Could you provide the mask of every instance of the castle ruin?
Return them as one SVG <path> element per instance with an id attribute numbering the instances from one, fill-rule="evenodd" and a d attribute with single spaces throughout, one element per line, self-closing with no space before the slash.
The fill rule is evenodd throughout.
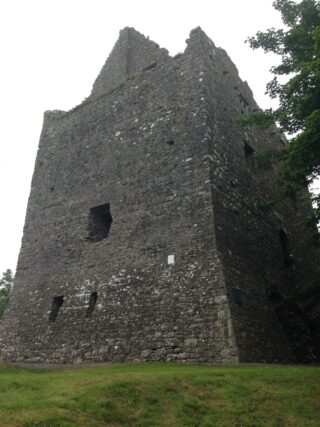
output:
<path id="1" fill-rule="evenodd" d="M 12 297 L 0 324 L 0 355 L 5 361 L 60 363 L 149 360 L 181 361 L 203 363 L 274 362 L 319 361 L 319 352 L 314 331 L 297 313 L 281 313 L 276 304 L 293 289 L 313 281 L 319 274 L 319 254 L 310 248 L 307 234 L 298 223 L 310 206 L 281 201 L 270 210 L 262 209 L 269 200 L 278 200 L 279 190 L 275 170 L 260 170 L 253 160 L 255 154 L 267 149 L 281 149 L 286 142 L 274 125 L 268 129 L 242 128 L 236 120 L 243 114 L 258 109 L 248 85 L 239 78 L 237 69 L 223 50 L 216 47 L 200 28 L 192 30 L 184 53 L 172 56 L 132 28 L 125 27 L 95 82 L 90 97 L 70 111 L 49 111 L 45 112 Z"/>

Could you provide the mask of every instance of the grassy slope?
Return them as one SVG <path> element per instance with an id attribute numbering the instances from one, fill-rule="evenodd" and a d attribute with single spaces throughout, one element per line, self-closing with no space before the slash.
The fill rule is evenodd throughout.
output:
<path id="1" fill-rule="evenodd" d="M 213 367 L 152 363 L 148 364 L 104 365 L 79 369 L 62 369 L 49 371 L 37 370 L 26 370 L 12 367 L 0 366 L 0 426 L 51 427 L 84 426 L 88 427 L 109 426 L 275 426 L 320 426 L 320 367 L 251 366 L 229 367 Z"/>

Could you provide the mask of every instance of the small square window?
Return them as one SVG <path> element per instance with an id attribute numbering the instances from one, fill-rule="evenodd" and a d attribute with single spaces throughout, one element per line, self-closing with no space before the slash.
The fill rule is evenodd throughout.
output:
<path id="1" fill-rule="evenodd" d="M 112 216 L 110 210 L 110 204 L 104 204 L 90 209 L 89 218 L 88 233 L 87 240 L 94 242 L 98 242 L 108 237 L 112 222 Z"/>

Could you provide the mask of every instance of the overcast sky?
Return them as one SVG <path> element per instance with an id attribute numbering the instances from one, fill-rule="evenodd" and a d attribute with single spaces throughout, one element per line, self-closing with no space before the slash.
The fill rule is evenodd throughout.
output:
<path id="1" fill-rule="evenodd" d="M 1 46 L 0 91 L 1 134 L 0 173 L 1 208 L 0 213 L 0 273 L 8 268 L 15 269 L 20 246 L 28 196 L 44 111 L 52 109 L 68 110 L 81 102 L 90 92 L 93 83 L 118 37 L 119 29 L 130 25 L 170 51 L 172 55 L 185 49 L 185 40 L 193 28 L 200 26 L 217 46 L 224 48 L 236 65 L 243 80 L 247 80 L 259 105 L 264 108 L 270 106 L 270 101 L 264 93 L 266 83 L 272 78 L 268 71 L 275 61 L 274 57 L 252 50 L 244 42 L 247 37 L 272 26 L 278 27 L 282 24 L 279 15 L 272 7 L 272 0 L 124 0 L 0 0 L 0 34 Z"/>

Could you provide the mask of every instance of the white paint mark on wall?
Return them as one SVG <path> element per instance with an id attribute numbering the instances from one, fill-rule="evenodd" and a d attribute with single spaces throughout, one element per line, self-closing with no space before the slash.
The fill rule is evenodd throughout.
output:
<path id="1" fill-rule="evenodd" d="M 168 265 L 174 265 L 175 263 L 175 256 L 173 255 L 169 255 L 168 258 Z"/>

